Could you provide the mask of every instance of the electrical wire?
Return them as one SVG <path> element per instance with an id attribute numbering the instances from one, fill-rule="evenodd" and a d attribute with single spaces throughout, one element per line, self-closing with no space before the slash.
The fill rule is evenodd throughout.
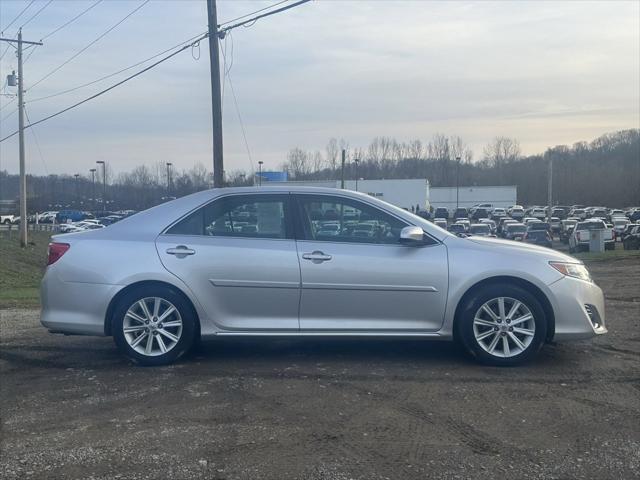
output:
<path id="1" fill-rule="evenodd" d="M 47 175 L 49 174 L 47 165 L 44 159 L 38 138 L 36 134 L 36 132 L 35 128 L 31 128 L 31 132 L 34 138 L 39 154 L 39 156 L 43 165 L 45 172 Z M 29 116 L 26 107 L 26 105 L 24 110 L 26 118 L 29 123 L 31 123 L 30 117 Z"/>
<path id="2" fill-rule="evenodd" d="M 239 20 L 256 14 L 270 9 L 287 2 L 289 0 L 282 0 L 272 5 L 268 6 L 247 14 L 237 17 L 221 23 L 217 26 L 219 27 Z"/>
<path id="3" fill-rule="evenodd" d="M 54 1 L 50 0 L 33 15 L 20 26 L 20 30 L 35 18 L 45 9 Z"/>
<path id="4" fill-rule="evenodd" d="M 15 23 L 24 13 L 36 0 L 31 0 L 31 1 L 15 18 L 6 26 L 1 30 L 1 33 L 3 33 Z"/>
<path id="5" fill-rule="evenodd" d="M 101 91 L 74 104 L 44 118 L 24 126 L 25 129 L 37 125 L 62 114 L 96 98 L 103 95 L 108 92 L 127 82 L 151 69 L 175 56 L 179 53 L 186 50 L 199 41 L 207 37 L 209 34 L 203 34 L 203 36 L 191 44 L 184 46 L 178 50 L 139 71 Z M 18 134 L 20 131 L 16 131 L 11 134 L 0 139 L 0 143 Z"/>
<path id="6" fill-rule="evenodd" d="M 242 21 L 223 28 L 219 29 L 218 33 L 223 34 L 235 28 L 242 26 L 246 26 L 248 27 L 254 25 L 259 19 L 273 15 L 290 9 L 308 2 L 312 0 L 299 0 L 299 1 L 254 17 L 247 20 Z"/>
<path id="7" fill-rule="evenodd" d="M 110 74 L 104 76 L 97 79 L 59 92 L 30 100 L 28 100 L 28 103 L 32 103 L 37 102 L 55 97 L 69 93 L 95 84 L 118 75 L 124 72 L 148 62 L 175 49 L 187 44 L 191 45 L 196 38 L 203 38 L 204 33 L 201 33 L 177 44 L 141 61 Z"/>
<path id="8" fill-rule="evenodd" d="M 29 89 L 33 88 L 52 75 L 76 58 L 89 48 L 107 35 L 130 17 L 147 4 L 151 0 L 145 0 L 142 4 L 138 6 L 115 24 L 110 27 L 104 32 L 81 49 L 64 62 L 31 85 Z"/>
<path id="9" fill-rule="evenodd" d="M 65 28 L 87 13 L 103 1 L 104 0 L 97 0 L 97 1 L 68 21 L 55 29 L 41 38 L 41 41 L 45 40 L 59 31 Z"/>

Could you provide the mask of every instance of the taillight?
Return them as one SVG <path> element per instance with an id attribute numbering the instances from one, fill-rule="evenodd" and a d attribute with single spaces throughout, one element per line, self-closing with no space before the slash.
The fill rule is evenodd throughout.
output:
<path id="1" fill-rule="evenodd" d="M 66 243 L 49 243 L 48 252 L 48 257 L 47 266 L 51 265 L 60 259 L 69 249 L 70 245 Z"/>

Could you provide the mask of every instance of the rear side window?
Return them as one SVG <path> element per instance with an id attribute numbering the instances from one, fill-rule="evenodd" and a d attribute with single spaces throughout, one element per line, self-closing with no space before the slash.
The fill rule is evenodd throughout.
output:
<path id="1" fill-rule="evenodd" d="M 288 195 L 242 195 L 226 197 L 216 200 L 192 213 L 171 227 L 166 233 L 176 235 L 188 235 L 226 237 L 268 238 L 277 239 L 292 238 L 293 236 L 286 220 L 288 216 Z"/>

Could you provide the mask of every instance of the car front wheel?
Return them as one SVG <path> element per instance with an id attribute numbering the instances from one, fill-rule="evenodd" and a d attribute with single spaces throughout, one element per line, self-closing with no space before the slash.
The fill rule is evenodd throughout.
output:
<path id="1" fill-rule="evenodd" d="M 170 288 L 158 287 L 144 287 L 134 291 L 122 298 L 114 312 L 112 328 L 115 343 L 123 353 L 137 363 L 148 366 L 165 365 L 173 362 L 190 349 L 194 342 L 197 330 L 195 316 L 192 308 L 182 296 Z"/>
<path id="2" fill-rule="evenodd" d="M 547 324 L 543 308 L 536 297 L 523 288 L 508 284 L 497 284 L 480 288 L 469 300 L 457 321 L 459 339 L 470 354 L 482 363 L 499 366 L 507 366 L 520 364 L 530 360 L 536 355 L 544 342 Z"/>

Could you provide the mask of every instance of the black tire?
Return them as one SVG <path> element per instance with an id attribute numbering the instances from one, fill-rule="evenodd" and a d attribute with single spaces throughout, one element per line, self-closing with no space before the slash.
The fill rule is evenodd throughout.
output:
<path id="1" fill-rule="evenodd" d="M 114 311 L 112 319 L 112 330 L 114 341 L 121 352 L 136 363 L 145 366 L 157 366 L 171 364 L 188 351 L 195 343 L 198 331 L 196 315 L 191 304 L 186 300 L 182 294 L 175 290 L 167 287 L 150 285 L 138 288 L 130 292 L 120 299 Z M 130 346 L 125 337 L 123 329 L 126 314 L 129 308 L 143 298 L 158 297 L 172 304 L 178 312 L 182 322 L 182 331 L 177 343 L 165 353 L 152 356 L 139 353 Z"/>
<path id="2" fill-rule="evenodd" d="M 505 283 L 498 283 L 479 288 L 471 297 L 467 299 L 456 321 L 456 337 L 465 349 L 475 360 L 486 365 L 503 366 L 513 366 L 525 363 L 533 359 L 544 343 L 547 333 L 547 320 L 543 308 L 535 296 L 528 291 L 518 286 Z M 523 351 L 510 357 L 498 356 L 488 353 L 479 343 L 474 333 L 474 318 L 479 309 L 487 302 L 498 297 L 506 297 L 517 300 L 526 306 L 532 314 L 535 325 L 535 330 L 532 340 Z"/>

